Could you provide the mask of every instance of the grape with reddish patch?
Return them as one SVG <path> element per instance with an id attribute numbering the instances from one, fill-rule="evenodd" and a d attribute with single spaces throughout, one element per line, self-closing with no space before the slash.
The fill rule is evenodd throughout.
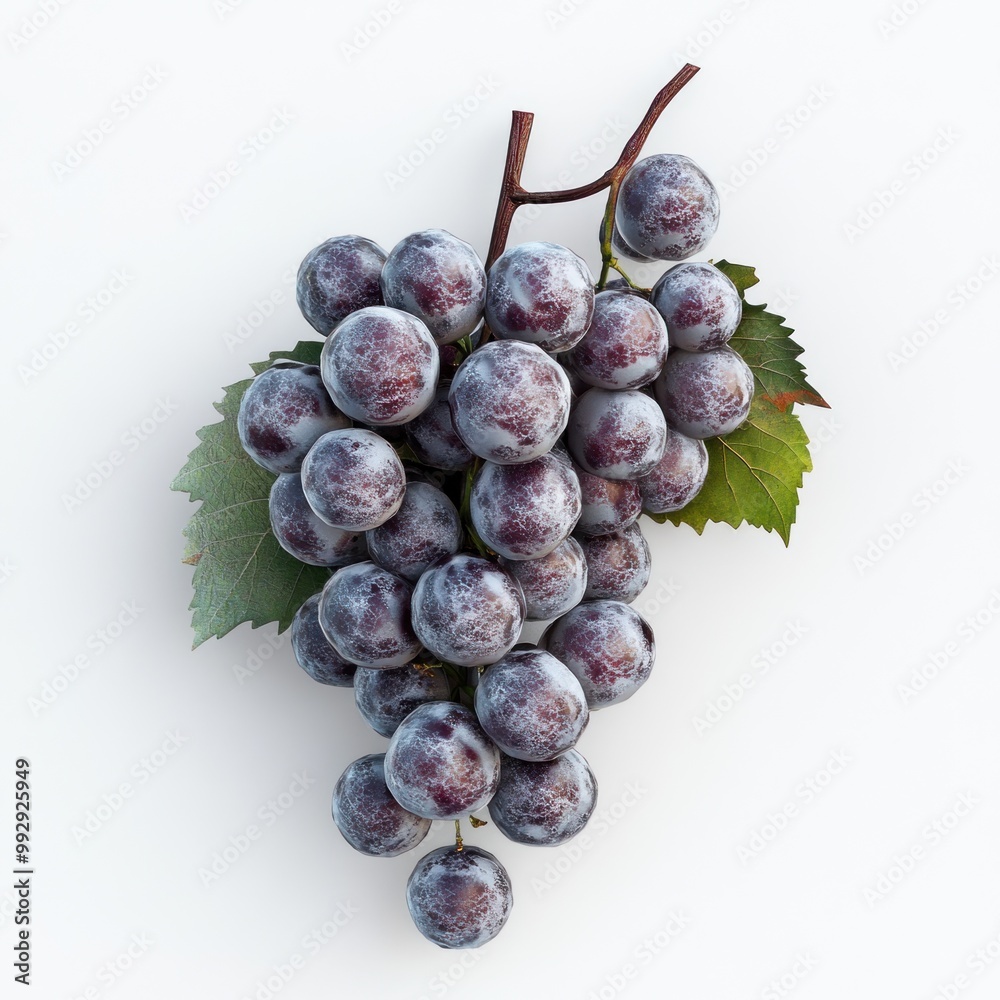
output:
<path id="1" fill-rule="evenodd" d="M 606 479 L 633 480 L 648 474 L 662 457 L 666 442 L 666 422 L 662 411 L 648 394 L 634 390 L 613 391 L 593 387 L 577 400 L 569 422 L 567 440 L 573 459 L 586 471 Z"/>
<path id="2" fill-rule="evenodd" d="M 585 600 L 608 599 L 630 603 L 641 593 L 648 583 L 651 570 L 651 556 L 648 544 L 638 524 L 633 524 L 623 530 L 599 536 L 579 536 L 588 565 L 588 583 Z"/>
<path id="3" fill-rule="evenodd" d="M 551 552 L 539 558 L 524 560 L 511 560 L 500 556 L 500 563 L 520 584 L 524 595 L 526 607 L 526 620 L 531 621 L 546 621 L 565 613 L 581 601 L 586 590 L 588 574 L 586 560 L 581 545 L 573 538 L 567 538 Z"/>
<path id="4" fill-rule="evenodd" d="M 293 617 L 290 629 L 290 639 L 294 657 L 299 666 L 312 678 L 321 683 L 339 687 L 353 687 L 357 666 L 345 660 L 332 645 L 321 628 L 318 618 L 318 610 L 320 595 L 316 594 L 307 599 Z"/>
<path id="5" fill-rule="evenodd" d="M 590 536 L 607 534 L 624 529 L 633 523 L 642 512 L 642 500 L 639 483 L 643 480 L 612 480 L 590 474 L 578 466 L 576 470 L 581 489 L 582 503 L 580 519 L 575 530 L 578 534 Z"/>
<path id="6" fill-rule="evenodd" d="M 417 460 L 430 468 L 447 472 L 461 471 L 469 467 L 474 457 L 456 430 L 449 401 L 450 383 L 439 385 L 430 405 L 411 421 L 404 425 L 406 440 Z"/>
<path id="7" fill-rule="evenodd" d="M 687 262 L 671 268 L 657 282 L 652 289 L 650 301 L 665 321 L 671 347 L 691 351 L 706 351 L 724 346 L 734 334 L 742 319 L 742 300 L 736 287 L 726 274 L 711 264 L 699 262 Z"/>
<path id="8" fill-rule="evenodd" d="M 272 485 L 269 496 L 269 519 L 272 532 L 281 547 L 296 559 L 309 565 L 335 567 L 343 566 L 367 557 L 364 536 L 330 526 L 320 519 L 309 505 L 302 488 L 301 479 L 299 473 L 286 473 L 278 476 Z"/>
<path id="9" fill-rule="evenodd" d="M 381 735 L 391 737 L 404 719 L 416 708 L 428 702 L 448 700 L 451 693 L 450 683 L 443 669 L 433 669 L 410 664 L 398 668 L 380 669 L 358 668 L 354 676 L 354 688 L 356 704 L 361 714 L 373 729 Z"/>
<path id="10" fill-rule="evenodd" d="M 327 336 L 346 316 L 355 311 L 382 303 L 380 276 L 387 255 L 385 251 L 371 240 L 355 235 L 347 235 L 329 239 L 309 252 L 303 260 L 297 273 L 296 294 L 297 301 L 304 317 L 322 336 Z"/>
<path id="11" fill-rule="evenodd" d="M 666 513 L 682 509 L 699 493 L 707 477 L 709 456 L 704 441 L 688 437 L 669 427 L 665 455 L 651 473 L 636 482 L 641 492 L 643 508 L 652 513 Z"/>

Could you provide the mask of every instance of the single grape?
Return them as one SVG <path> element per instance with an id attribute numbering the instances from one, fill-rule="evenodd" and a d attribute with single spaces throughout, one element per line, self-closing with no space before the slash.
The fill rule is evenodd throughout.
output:
<path id="1" fill-rule="evenodd" d="M 473 456 L 456 431 L 449 402 L 450 383 L 439 386 L 430 405 L 411 421 L 404 425 L 406 439 L 417 460 L 426 466 L 447 472 L 463 471 L 472 463 Z"/>
<path id="2" fill-rule="evenodd" d="M 749 367 L 737 352 L 726 346 L 711 351 L 695 353 L 677 349 L 671 351 L 655 386 L 656 397 L 670 426 L 689 437 L 703 439 L 725 435 L 739 427 L 747 419 L 754 393 L 754 377 Z"/>
<path id="3" fill-rule="evenodd" d="M 570 349 L 582 338 L 590 323 L 594 297 L 594 279 L 586 263 L 577 255 L 565 247 L 548 242 L 528 242 L 507 249 L 496 261 L 489 271 L 486 305 L 486 320 L 494 335 L 503 340 L 525 341 L 536 344 L 546 351 L 556 353 Z"/>
<path id="4" fill-rule="evenodd" d="M 631 603 L 642 591 L 648 583 L 651 570 L 651 554 L 647 543 L 638 524 L 634 523 L 621 531 L 599 536 L 580 536 L 588 566 L 588 584 L 584 600 L 607 599 Z"/>
<path id="5" fill-rule="evenodd" d="M 493 663 L 509 651 L 518 639 L 525 615 L 524 597 L 517 581 L 501 567 L 483 558 L 461 553 L 442 560 L 428 569 L 419 579 L 414 589 L 411 610 L 414 630 L 425 647 L 442 661 L 462 666 L 473 666 Z"/>
<path id="6" fill-rule="evenodd" d="M 591 817 L 597 802 L 597 782 L 585 758 L 575 748 L 551 761 L 529 762 L 510 757 L 502 757 L 500 784 L 488 807 L 490 816 L 500 832 L 513 841 L 526 845 L 555 846 L 565 843 L 581 831 Z"/>
<path id="7" fill-rule="evenodd" d="M 391 737 L 405 717 L 421 704 L 449 699 L 451 691 L 449 682 L 444 670 L 419 667 L 413 663 L 399 668 L 381 669 L 358 668 L 354 676 L 355 699 L 359 711 L 372 728 L 381 735 Z"/>
<path id="8" fill-rule="evenodd" d="M 459 819 L 485 806 L 496 790 L 500 771 L 500 753 L 469 708 L 450 701 L 433 701 L 417 706 L 400 724 L 391 738 L 386 754 L 385 771 L 386 782 L 392 794 L 404 808 L 428 819 Z"/>
<path id="9" fill-rule="evenodd" d="M 576 528 L 578 534 L 590 536 L 607 534 L 624 529 L 633 523 L 642 512 L 642 499 L 639 485 L 643 480 L 612 480 L 593 475 L 578 467 L 576 471 L 581 487 L 582 503 L 581 516 Z"/>
<path id="10" fill-rule="evenodd" d="M 302 463 L 302 487 L 308 503 L 321 520 L 335 527 L 354 532 L 367 531 L 385 522 L 399 510 L 405 496 L 405 471 L 395 451 L 381 436 L 372 431 L 358 428 L 348 428 L 329 432 L 317 440 Z"/>
<path id="11" fill-rule="evenodd" d="M 446 846 L 429 853 L 418 862 L 407 883 L 406 894 L 408 908 L 415 925 L 424 937 L 443 948 L 452 949 L 478 948 L 496 937 L 508 919 L 513 905 L 513 897 L 509 875 L 499 861 L 489 852 L 473 846 Z"/>
<path id="12" fill-rule="evenodd" d="M 431 826 L 430 820 L 415 815 L 402 808 L 391 795 L 385 781 L 384 762 L 386 754 L 370 754 L 352 762 L 344 771 L 335 785 L 332 797 L 332 816 L 339 830 L 350 845 L 363 854 L 375 857 L 394 857 L 415 848 L 426 836 Z"/>
<path id="13" fill-rule="evenodd" d="M 633 480 L 648 474 L 662 458 L 666 442 L 666 424 L 663 413 L 650 396 L 635 390 L 612 391 L 594 387 L 577 400 L 569 423 L 567 439 L 572 458 L 589 473 L 606 479 Z"/>
<path id="14" fill-rule="evenodd" d="M 319 621 L 325 635 L 343 657 L 357 665 L 372 668 L 398 667 L 413 660 L 422 648 L 412 628 L 410 614 L 411 587 L 406 581 L 367 560 L 339 569 L 327 582 L 321 594 L 318 611 Z"/>
<path id="15" fill-rule="evenodd" d="M 595 297 L 593 319 L 584 337 L 569 353 L 570 363 L 582 380 L 590 385 L 612 390 L 637 389 L 652 382 L 659 373 L 666 359 L 668 346 L 667 329 L 663 319 L 648 301 L 627 291 L 601 291 Z"/>
<path id="16" fill-rule="evenodd" d="M 296 295 L 299 307 L 307 321 L 323 336 L 327 336 L 336 325 L 348 315 L 357 310 L 382 303 L 380 276 L 386 257 L 385 251 L 372 241 L 355 235 L 330 238 L 308 253 L 300 265 L 297 276 Z"/>
<path id="17" fill-rule="evenodd" d="M 620 235 L 625 244 L 640 254 L 659 260 L 681 261 L 704 249 L 718 228 L 720 203 L 716 189 L 700 167 L 686 156 L 675 154 L 657 154 L 640 160 L 626 174 L 619 191 L 615 216 Z"/>
<path id="18" fill-rule="evenodd" d="M 499 464 L 513 464 L 530 461 L 548 452 L 566 428 L 571 406 L 571 392 L 568 378 L 562 367 L 537 346 L 516 341 L 493 341 L 476 350 L 463 362 L 452 381 L 449 398 L 455 429 L 468 448 L 476 455 Z"/>
<path id="19" fill-rule="evenodd" d="M 579 681 L 568 668 L 549 652 L 535 648 L 513 650 L 483 673 L 475 692 L 475 710 L 483 729 L 504 753 L 522 760 L 534 761 L 551 760 L 575 746 L 590 719 L 586 698 Z"/>
<path id="20" fill-rule="evenodd" d="M 637 481 L 641 494 L 643 508 L 652 513 L 667 513 L 684 508 L 698 493 L 704 484 L 708 470 L 708 451 L 703 441 L 688 437 L 668 427 L 667 445 L 663 458 L 650 474 Z"/>
<path id="21" fill-rule="evenodd" d="M 565 613 L 582 600 L 587 586 L 587 566 L 582 547 L 574 538 L 567 538 L 550 553 L 539 558 L 526 560 L 510 560 L 501 556 L 500 563 L 520 584 L 524 595 L 526 607 L 526 619 L 530 621 L 547 621 Z"/>
<path id="22" fill-rule="evenodd" d="M 316 594 L 307 599 L 293 617 L 290 629 L 291 646 L 297 663 L 310 677 L 321 683 L 339 687 L 353 687 L 357 666 L 343 659 L 327 638 L 319 623 L 318 610 L 320 595 Z"/>
<path id="23" fill-rule="evenodd" d="M 581 508 L 581 494 L 578 480 L 571 466 L 549 453 L 531 462 L 503 466 L 486 461 L 475 477 L 470 496 L 470 512 L 472 523 L 484 543 L 497 553 L 511 559 L 536 559 L 548 554 L 568 537 L 579 519 Z"/>
<path id="24" fill-rule="evenodd" d="M 281 547 L 301 562 L 317 566 L 338 567 L 367 558 L 364 536 L 327 525 L 317 516 L 309 505 L 302 488 L 300 475 L 296 473 L 285 473 L 279 475 L 272 485 L 269 496 L 269 516 L 272 532 Z"/>
<path id="25" fill-rule="evenodd" d="M 384 306 L 374 306 L 353 313 L 340 324 L 323 346 L 320 363 L 323 380 L 333 400 L 349 416 L 371 425 L 393 425 L 409 422 L 433 402 L 440 369 L 440 355 L 431 335 L 421 320 L 402 311 Z"/>
<path id="26" fill-rule="evenodd" d="M 237 417 L 237 429 L 242 446 L 252 460 L 274 474 L 298 472 L 309 449 L 321 435 L 329 431 L 350 426 L 350 420 L 335 407 L 323 384 L 318 367 L 290 361 L 278 361 L 254 379 L 243 395 Z"/>
<path id="27" fill-rule="evenodd" d="M 429 565 L 442 556 L 455 553 L 462 547 L 463 531 L 458 512 L 451 500 L 439 489 L 431 485 L 418 482 L 409 482 L 406 487 L 403 503 L 394 516 L 367 534 L 368 550 L 373 560 L 386 569 L 414 583 Z"/>
<path id="28" fill-rule="evenodd" d="M 742 319 L 742 301 L 736 286 L 722 271 L 710 264 L 699 262 L 687 262 L 678 265 L 665 272 L 652 288 L 650 301 L 665 321 L 671 346 L 689 351 L 707 351 L 724 346 L 734 334 Z"/>
<path id="29" fill-rule="evenodd" d="M 553 623 L 543 635 L 540 644 L 566 665 L 581 683 L 591 711 L 626 700 L 649 678 L 655 659 L 654 631 L 641 615 L 628 605 L 613 600 L 600 600 L 582 604 Z"/>
<path id="30" fill-rule="evenodd" d="M 451 343 L 473 332 L 482 320 L 486 293 L 486 274 L 482 263 L 472 246 L 439 228 L 414 233 L 400 241 L 389 254 L 381 273 L 381 285 L 386 304 L 417 316 L 425 323 L 438 345 Z"/>

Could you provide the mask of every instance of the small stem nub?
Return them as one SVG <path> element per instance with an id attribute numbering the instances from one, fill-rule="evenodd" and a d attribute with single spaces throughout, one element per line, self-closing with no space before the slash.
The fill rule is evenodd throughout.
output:
<path id="1" fill-rule="evenodd" d="M 462 851 L 464 846 L 461 831 L 460 820 L 456 819 L 455 821 L 456 839 L 456 851 Z"/>

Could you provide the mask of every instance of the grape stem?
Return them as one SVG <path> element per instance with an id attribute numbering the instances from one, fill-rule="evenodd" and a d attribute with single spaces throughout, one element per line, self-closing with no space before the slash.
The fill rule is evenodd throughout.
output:
<path id="1" fill-rule="evenodd" d="M 602 269 L 598 287 L 603 288 L 612 269 L 623 275 L 631 285 L 630 280 L 621 270 L 611 248 L 615 205 L 622 180 L 637 159 L 653 127 L 668 104 L 700 69 L 688 62 L 656 95 L 642 120 L 625 145 L 616 163 L 597 179 L 585 185 L 562 190 L 531 192 L 522 187 L 521 177 L 534 117 L 531 112 L 513 111 L 502 184 L 486 264 L 487 270 L 505 250 L 515 211 L 524 204 L 552 204 L 580 200 L 608 188 L 608 199 L 601 231 Z M 490 338 L 488 325 L 483 332 L 482 343 Z"/>

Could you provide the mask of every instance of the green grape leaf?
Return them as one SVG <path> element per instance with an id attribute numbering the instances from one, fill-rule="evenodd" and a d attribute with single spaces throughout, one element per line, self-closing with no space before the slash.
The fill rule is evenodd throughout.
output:
<path id="1" fill-rule="evenodd" d="M 329 575 L 329 569 L 304 565 L 280 548 L 270 529 L 268 509 L 269 490 L 276 477 L 252 461 L 242 449 L 235 426 L 240 402 L 250 378 L 225 387 L 223 401 L 215 405 L 223 419 L 198 431 L 200 441 L 171 485 L 171 489 L 188 493 L 191 501 L 201 501 L 184 531 L 187 540 L 184 562 L 194 566 L 194 594 L 191 604 L 195 648 L 211 636 L 222 637 L 243 622 L 250 622 L 253 628 L 276 620 L 280 632 L 287 628 L 300 605 L 311 595 L 321 589 Z M 289 359 L 311 364 L 318 363 L 322 342 L 300 342 L 291 352 L 272 352 L 269 360 L 250 365 L 256 375 L 279 359 Z"/>
<path id="2" fill-rule="evenodd" d="M 682 509 L 668 514 L 646 515 L 659 522 L 687 523 L 701 535 L 708 521 L 723 522 L 737 527 L 743 522 L 777 532 L 787 546 L 804 474 L 812 469 L 807 436 L 798 419 L 789 408 L 781 410 L 764 398 L 756 397 L 753 402 L 747 421 L 729 435 L 705 441 L 709 455 L 708 477 L 698 495 Z"/>
<path id="3" fill-rule="evenodd" d="M 798 359 L 804 349 L 791 338 L 792 329 L 784 325 L 785 318 L 767 311 L 765 305 L 753 305 L 746 302 L 744 297 L 742 320 L 729 345 L 741 355 L 753 371 L 757 393 L 783 412 L 794 402 L 824 407 L 830 406 L 806 380 L 804 367 Z M 758 282 L 754 268 L 722 260 L 715 265 L 732 280 L 743 298 L 746 290 Z"/>

